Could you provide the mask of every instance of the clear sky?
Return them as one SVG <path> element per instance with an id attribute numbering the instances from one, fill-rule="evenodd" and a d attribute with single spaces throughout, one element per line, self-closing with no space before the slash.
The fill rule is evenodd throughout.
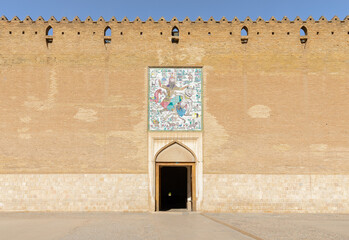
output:
<path id="1" fill-rule="evenodd" d="M 9 20 L 16 16 L 23 20 L 26 15 L 30 15 L 34 21 L 38 16 L 43 16 L 46 20 L 51 16 L 55 16 L 58 21 L 65 15 L 71 21 L 76 15 L 83 21 L 87 16 L 91 16 L 95 21 L 101 15 L 108 21 L 113 15 L 120 21 L 125 15 L 131 20 L 138 16 L 145 21 L 150 15 L 157 21 L 162 15 L 169 21 L 174 15 L 180 20 L 187 16 L 193 21 L 200 15 L 205 21 L 212 15 L 217 21 L 224 15 L 229 21 L 235 16 L 242 20 L 249 16 L 254 20 L 259 16 L 265 19 L 269 19 L 272 15 L 281 20 L 284 15 L 293 20 L 296 16 L 300 16 L 304 21 L 308 16 L 312 16 L 317 20 L 322 15 L 329 19 L 336 15 L 341 19 L 349 14 L 349 0 L 247 0 L 173 0 L 169 1 L 161 0 L 63 0 L 56 1 L 52 0 L 1 0 L 0 5 L 0 15 L 5 15 Z"/>

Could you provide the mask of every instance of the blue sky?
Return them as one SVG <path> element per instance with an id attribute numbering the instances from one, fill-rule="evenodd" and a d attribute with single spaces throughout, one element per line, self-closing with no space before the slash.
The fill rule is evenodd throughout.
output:
<path id="1" fill-rule="evenodd" d="M 335 15 L 342 19 L 349 14 L 349 0 L 319 0 L 315 1 L 301 0 L 229 0 L 196 0 L 192 1 L 188 0 L 173 0 L 171 1 L 159 0 L 72 0 L 68 1 L 64 0 L 57 1 L 51 0 L 22 0 L 8 1 L 2 0 L 0 7 L 0 15 L 5 15 L 9 20 L 16 16 L 22 19 L 29 14 L 34 21 L 38 16 L 42 16 L 47 20 L 50 16 L 54 16 L 59 20 L 65 15 L 70 21 L 77 15 L 83 20 L 90 15 L 95 21 L 99 16 L 103 16 L 108 21 L 113 15 L 120 21 L 126 15 L 131 21 L 138 15 L 142 20 L 146 20 L 151 15 L 156 21 L 163 15 L 168 21 L 174 16 L 181 20 L 188 15 L 192 21 L 201 16 L 205 21 L 212 15 L 215 19 L 219 19 L 224 16 L 231 20 L 235 15 L 241 20 L 249 16 L 254 20 L 259 16 L 265 19 L 269 19 L 272 15 L 279 19 L 285 16 L 289 17 L 292 21 L 298 14 L 304 21 L 308 16 L 312 16 L 316 19 L 323 15 L 329 20 Z"/>

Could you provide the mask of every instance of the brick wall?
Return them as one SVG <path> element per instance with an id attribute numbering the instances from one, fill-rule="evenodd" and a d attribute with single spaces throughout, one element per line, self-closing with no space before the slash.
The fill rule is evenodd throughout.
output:
<path id="1" fill-rule="evenodd" d="M 204 174 L 204 193 L 202 206 L 205 211 L 218 212 L 273 212 L 286 213 L 295 212 L 318 213 L 349 213 L 349 179 L 348 175 L 268 175 L 256 174 L 252 175 L 248 174 L 244 175 L 240 174 Z"/>
<path id="2" fill-rule="evenodd" d="M 69 174 L 124 174 L 138 174 L 143 175 L 148 173 L 147 90 L 147 71 L 149 66 L 203 67 L 204 79 L 203 99 L 204 103 L 203 158 L 203 170 L 205 174 L 226 174 L 233 176 L 245 173 L 253 179 L 255 175 L 314 176 L 349 175 L 349 146 L 348 142 L 349 114 L 349 18 L 315 19 L 310 17 L 305 21 L 297 18 L 292 21 L 288 19 L 252 20 L 225 19 L 204 21 L 200 18 L 194 21 L 183 19 L 138 21 L 103 19 L 82 21 L 77 18 L 71 21 L 64 18 L 59 21 L 53 18 L 48 20 L 14 19 L 9 21 L 3 16 L 0 21 L 0 173 L 6 177 L 10 174 Z M 179 44 L 171 43 L 171 29 L 176 26 L 179 30 Z M 248 27 L 248 42 L 242 45 L 240 31 L 243 26 Z M 299 32 L 302 25 L 307 28 L 307 42 L 302 44 Z M 111 42 L 105 44 L 104 30 L 108 25 L 111 29 Z M 46 31 L 50 25 L 53 29 L 53 37 L 46 37 Z M 338 187 L 345 186 L 344 180 L 338 180 Z M 47 38 L 52 39 L 52 43 L 47 43 Z M 230 209 L 229 198 L 226 207 Z"/>
<path id="3" fill-rule="evenodd" d="M 0 174 L 0 211 L 146 211 L 149 209 L 148 202 L 148 178 L 146 174 Z"/>

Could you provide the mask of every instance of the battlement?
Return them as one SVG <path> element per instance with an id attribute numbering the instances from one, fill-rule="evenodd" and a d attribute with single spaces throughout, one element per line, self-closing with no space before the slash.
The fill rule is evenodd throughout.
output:
<path id="1" fill-rule="evenodd" d="M 273 17 L 266 21 L 260 17 L 253 21 L 249 16 L 242 21 L 236 17 L 231 20 L 223 17 L 218 21 L 211 16 L 207 21 L 199 17 L 194 21 L 187 17 L 182 20 L 174 17 L 169 21 L 162 17 L 157 21 L 150 17 L 144 22 L 137 16 L 132 22 L 126 17 L 118 21 L 114 16 L 108 22 L 102 17 L 95 20 L 88 16 L 83 22 L 78 16 L 71 20 L 64 16 L 60 21 L 53 17 L 46 20 L 42 17 L 38 17 L 35 21 L 28 16 L 21 20 L 17 16 L 9 20 L 3 15 L 0 19 L 0 50 L 9 53 L 31 54 L 44 53 L 48 50 L 68 54 L 85 52 L 93 54 L 97 53 L 123 51 L 128 54 L 136 50 L 140 55 L 139 49 L 143 49 L 143 52 L 176 46 L 186 47 L 195 46 L 212 52 L 215 48 L 224 51 L 263 51 L 267 48 L 274 51 L 287 52 L 308 49 L 332 51 L 341 51 L 348 48 L 349 34 L 349 16 L 342 19 L 336 16 L 329 20 L 321 16 L 317 21 L 311 16 L 304 20 L 297 16 L 293 21 L 285 17 L 280 20 Z"/>
<path id="2" fill-rule="evenodd" d="M 185 18 L 181 21 L 174 17 L 169 21 L 162 17 L 156 22 L 151 16 L 146 21 L 142 21 L 138 16 L 132 22 L 126 17 L 118 21 L 114 16 L 107 22 L 103 17 L 99 17 L 95 22 L 89 15 L 83 22 L 77 15 L 71 22 L 67 17 L 62 17 L 62 19 L 58 20 L 53 16 L 46 20 L 41 16 L 34 20 L 29 16 L 26 17 L 22 20 L 16 16 L 9 20 L 6 16 L 2 16 L 0 20 L 2 22 L 25 23 L 95 23 L 93 24 L 102 23 L 165 23 L 247 23 L 298 23 L 325 23 L 323 22 L 332 23 L 342 23 L 349 22 L 349 15 L 341 20 L 339 17 L 335 16 L 330 20 L 323 16 L 316 20 L 311 16 L 304 20 L 297 16 L 293 21 L 285 16 L 281 20 L 277 20 L 273 15 L 269 20 L 265 20 L 259 16 L 254 22 L 250 17 L 246 17 L 244 20 L 240 20 L 236 17 L 229 21 L 226 17 L 223 17 L 219 20 L 215 20 L 212 16 L 206 21 L 199 17 L 193 21 L 188 17 Z"/>

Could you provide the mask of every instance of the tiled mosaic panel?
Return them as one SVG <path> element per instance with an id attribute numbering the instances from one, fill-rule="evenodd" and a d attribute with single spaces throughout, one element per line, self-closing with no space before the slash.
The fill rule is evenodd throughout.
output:
<path id="1" fill-rule="evenodd" d="M 149 73 L 149 130 L 156 131 L 200 131 L 202 128 L 202 101 L 201 97 L 202 85 L 202 68 L 150 68 Z"/>

